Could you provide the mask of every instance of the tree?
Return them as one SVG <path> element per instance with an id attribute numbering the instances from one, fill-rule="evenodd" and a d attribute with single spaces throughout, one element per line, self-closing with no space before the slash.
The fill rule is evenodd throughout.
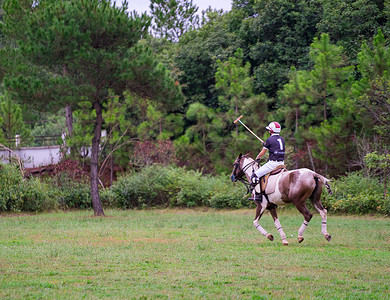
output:
<path id="1" fill-rule="evenodd" d="M 289 69 L 293 66 L 300 70 L 310 68 L 310 61 L 308 55 L 310 48 L 308 47 L 317 33 L 316 24 L 318 23 L 321 9 L 320 2 L 303 0 L 294 1 L 286 0 L 259 0 L 254 2 L 254 11 L 257 13 L 252 17 L 244 21 L 241 31 L 242 46 L 244 53 L 248 53 L 249 60 L 253 68 L 253 74 L 255 78 L 254 85 L 254 89 L 256 93 L 265 93 L 270 97 L 275 97 L 278 90 L 282 88 L 284 84 L 288 82 Z"/>
<path id="2" fill-rule="evenodd" d="M 245 17 L 253 17 L 255 14 L 255 0 L 233 0 L 232 3 L 232 10 L 240 10 L 244 11 L 245 15 Z"/>
<path id="3" fill-rule="evenodd" d="M 383 178 L 384 186 L 384 198 L 385 200 L 388 194 L 388 188 L 387 186 L 388 178 L 390 170 L 390 155 L 386 149 L 385 153 L 380 154 L 375 151 L 367 154 L 365 157 L 365 161 L 369 169 L 373 169 L 375 173 L 379 176 Z"/>
<path id="4" fill-rule="evenodd" d="M 159 37 L 163 37 L 173 41 L 178 41 L 181 36 L 188 31 L 197 28 L 199 25 L 199 15 L 197 15 L 198 7 L 194 5 L 192 0 L 151 0 L 150 9 L 154 21 L 153 30 Z"/>
<path id="5" fill-rule="evenodd" d="M 213 110 L 200 103 L 192 103 L 186 113 L 186 118 L 195 124 L 192 125 L 187 129 L 186 134 L 191 139 L 189 140 L 201 141 L 203 147 L 203 151 L 206 152 L 207 150 L 206 146 L 208 134 L 212 127 L 212 122 L 215 116 L 215 114 Z"/>
<path id="6" fill-rule="evenodd" d="M 100 201 L 98 183 L 98 155 L 103 121 L 102 110 L 111 89 L 116 95 L 121 96 L 127 90 L 143 96 L 153 98 L 168 106 L 173 106 L 181 101 L 180 86 L 176 86 L 165 68 L 156 61 L 151 50 L 141 40 L 147 33 L 151 20 L 145 15 L 139 16 L 135 13 L 127 13 L 127 1 L 119 9 L 108 0 L 74 1 L 30 1 L 4 0 L 5 18 L 4 32 L 19 44 L 19 48 L 13 51 L 2 51 L 1 55 L 7 56 L 8 60 L 0 60 L 0 74 L 5 74 L 5 84 L 22 100 L 43 109 L 57 109 L 71 103 L 76 103 L 81 100 L 90 102 L 89 109 L 97 114 L 94 123 L 91 152 L 91 195 L 95 216 L 104 215 Z M 10 59 L 21 63 L 16 66 L 6 62 Z"/>
<path id="7" fill-rule="evenodd" d="M 244 100 L 252 95 L 252 85 L 253 79 L 249 75 L 251 66 L 249 62 L 247 62 L 244 67 L 242 62 L 243 52 L 239 47 L 232 58 L 231 56 L 228 61 L 217 60 L 218 68 L 215 76 L 216 78 L 216 88 L 223 90 L 223 95 L 218 98 L 222 107 L 226 110 L 233 109 L 237 115 L 238 114 L 238 110 Z"/>
<path id="8" fill-rule="evenodd" d="M 3 20 L 4 10 L 2 8 L 3 4 L 3 0 L 0 0 L 0 24 Z M 4 36 L 3 32 L 0 29 L 0 48 L 3 44 L 3 41 L 5 37 Z"/>
<path id="9" fill-rule="evenodd" d="M 331 111 L 330 106 L 337 96 L 337 92 L 341 89 L 345 88 L 345 84 L 349 84 L 349 80 L 353 70 L 353 66 L 348 65 L 342 53 L 343 49 L 331 43 L 328 34 L 322 34 L 320 38 L 315 38 L 313 43 L 311 45 L 310 57 L 314 64 L 313 68 L 311 71 L 305 88 L 307 92 L 308 99 L 311 103 L 313 109 L 310 114 L 313 123 L 321 121 L 327 121 Z M 320 116 L 322 113 L 322 119 Z"/>
<path id="10" fill-rule="evenodd" d="M 208 19 L 202 27 L 195 31 L 189 31 L 180 38 L 174 60 L 178 69 L 182 71 L 179 75 L 178 79 L 183 87 L 183 92 L 186 96 L 188 105 L 195 102 L 199 102 L 211 108 L 215 109 L 219 107 L 219 103 L 217 95 L 214 91 L 215 87 L 215 73 L 217 69 L 217 60 L 225 61 L 232 56 L 239 46 L 235 34 L 229 30 L 229 16 L 216 11 L 212 11 L 207 13 Z M 183 112 L 189 107 L 186 105 Z"/>
<path id="11" fill-rule="evenodd" d="M 297 71 L 295 67 L 292 67 L 290 71 L 289 82 L 284 85 L 283 89 L 279 91 L 280 104 L 277 113 L 283 116 L 285 127 L 291 130 L 291 135 L 294 142 L 294 149 L 296 155 L 303 143 L 304 131 L 304 125 L 302 120 L 307 112 L 308 107 L 306 104 L 305 92 L 303 88 L 303 84 L 308 78 L 308 71 Z M 295 167 L 299 168 L 298 160 L 297 158 Z M 287 132 L 284 130 L 284 136 L 287 137 Z"/>
<path id="12" fill-rule="evenodd" d="M 387 42 L 381 30 L 378 30 L 377 35 L 373 38 L 373 42 L 371 46 L 365 42 L 362 43 L 361 50 L 358 54 L 358 69 L 361 75 L 361 79 L 358 83 L 360 86 L 360 91 L 365 88 L 369 88 L 369 82 L 375 80 L 379 77 L 383 78 L 390 79 L 390 49 L 387 45 Z"/>
<path id="13" fill-rule="evenodd" d="M 0 97 L 0 117 L 3 121 L 1 126 L 3 134 L 5 138 L 5 144 L 8 148 L 13 149 L 16 147 L 16 143 L 19 142 L 19 147 L 28 145 L 32 138 L 31 134 L 31 130 L 26 126 L 23 120 L 22 110 L 20 106 L 16 103 L 6 94 Z M 20 142 L 15 140 L 17 135 L 20 137 Z"/>
<path id="14" fill-rule="evenodd" d="M 360 45 L 364 42 L 370 41 L 378 29 L 386 27 L 385 6 L 387 1 L 367 0 L 322 0 L 322 7 L 321 18 L 317 25 L 318 33 L 328 33 L 331 39 L 336 42 L 338 46 L 342 46 L 352 63 L 355 64 Z"/>
<path id="15" fill-rule="evenodd" d="M 307 124 L 313 126 L 310 130 L 311 136 L 317 143 L 317 147 L 314 151 L 315 156 L 325 163 L 325 168 L 327 173 L 329 165 L 339 167 L 347 160 L 350 153 L 346 151 L 353 141 L 348 135 L 351 131 L 347 130 L 347 125 L 353 117 L 350 111 L 337 110 L 338 107 L 345 107 L 345 105 L 335 105 L 342 100 L 350 101 L 345 92 L 349 90 L 351 85 L 351 77 L 354 67 L 349 65 L 347 60 L 343 55 L 343 48 L 332 44 L 328 34 L 322 34 L 319 39 L 316 37 L 311 45 L 310 57 L 314 65 L 304 86 L 309 104 L 310 108 L 306 118 Z M 349 129 L 354 130 L 351 126 Z"/>
<path id="16" fill-rule="evenodd" d="M 372 81 L 370 90 L 362 95 L 359 99 L 359 104 L 363 109 L 367 117 L 371 120 L 370 125 L 371 123 L 372 128 L 381 138 L 383 145 L 389 145 L 390 141 L 390 81 L 383 78 L 378 77 L 377 80 Z"/>
<path id="17" fill-rule="evenodd" d="M 390 102 L 389 98 L 390 70 L 390 49 L 387 45 L 386 40 L 380 29 L 374 38 L 373 45 L 369 46 L 367 43 L 363 43 L 361 50 L 358 55 L 358 69 L 361 75 L 360 80 L 355 83 L 352 88 L 353 96 L 357 99 L 356 104 L 361 108 L 366 131 L 378 136 L 383 145 L 388 145 L 390 140 Z"/>

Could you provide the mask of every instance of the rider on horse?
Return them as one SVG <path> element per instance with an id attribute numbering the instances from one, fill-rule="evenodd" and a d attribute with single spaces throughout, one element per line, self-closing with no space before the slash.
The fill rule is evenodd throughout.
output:
<path id="1" fill-rule="evenodd" d="M 257 156 L 256 159 L 257 160 L 264 156 L 267 150 L 269 150 L 269 160 L 255 172 L 253 174 L 251 179 L 253 184 L 257 184 L 260 178 L 274 170 L 278 165 L 284 165 L 285 149 L 285 142 L 283 138 L 279 135 L 281 130 L 281 125 L 277 122 L 271 122 L 266 128 L 269 132 L 271 136 L 263 143 L 263 148 Z"/>

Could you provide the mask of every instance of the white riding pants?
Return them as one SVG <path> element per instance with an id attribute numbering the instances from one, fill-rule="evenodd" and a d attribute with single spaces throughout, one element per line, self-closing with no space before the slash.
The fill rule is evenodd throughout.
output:
<path id="1" fill-rule="evenodd" d="M 277 166 L 282 165 L 284 165 L 284 161 L 268 161 L 268 162 L 261 166 L 255 173 L 257 176 L 259 178 L 269 173 L 274 170 Z"/>

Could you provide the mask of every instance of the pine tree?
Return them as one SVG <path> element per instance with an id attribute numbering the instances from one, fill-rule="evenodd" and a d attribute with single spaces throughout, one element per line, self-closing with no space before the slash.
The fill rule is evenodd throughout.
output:
<path id="1" fill-rule="evenodd" d="M 5 0 L 3 7 L 5 12 L 3 29 L 7 36 L 19 44 L 19 49 L 2 51 L 0 61 L 0 77 L 5 75 L 4 81 L 7 87 L 22 100 L 43 110 L 48 109 L 57 110 L 62 109 L 68 104 L 76 104 L 80 101 L 89 101 L 91 111 L 95 110 L 96 116 L 93 126 L 91 156 L 91 195 L 95 215 L 104 215 L 99 195 L 98 170 L 98 156 L 103 120 L 102 111 L 110 90 L 120 97 L 126 90 L 153 99 L 166 107 L 172 107 L 181 101 L 180 87 L 175 85 L 168 71 L 157 62 L 152 52 L 142 40 L 147 34 L 150 20 L 147 16 L 127 13 L 127 1 L 119 9 L 108 0 L 74 1 L 64 1 L 48 0 L 44 1 L 12 0 Z"/>
<path id="2" fill-rule="evenodd" d="M 187 31 L 197 28 L 199 25 L 199 15 L 197 15 L 198 7 L 194 5 L 192 0 L 151 0 L 150 9 L 154 21 L 153 30 L 160 37 L 167 38 L 168 40 L 177 41 Z"/>
<path id="3" fill-rule="evenodd" d="M 20 106 L 12 100 L 10 96 L 4 95 L 0 97 L 0 118 L 2 119 L 1 130 L 2 128 L 2 133 L 5 139 L 5 144 L 8 148 L 13 149 L 17 147 L 24 146 L 28 145 L 32 140 L 31 131 L 25 124 L 23 120 L 22 110 Z M 19 136 L 20 140 L 16 141 L 16 136 Z"/>

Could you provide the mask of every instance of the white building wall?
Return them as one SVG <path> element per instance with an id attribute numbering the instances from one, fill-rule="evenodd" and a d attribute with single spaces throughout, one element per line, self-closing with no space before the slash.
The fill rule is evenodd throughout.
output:
<path id="1" fill-rule="evenodd" d="M 19 158 L 22 162 L 25 168 L 32 168 L 49 165 L 51 164 L 55 164 L 59 162 L 61 157 L 60 146 L 45 146 L 43 147 L 23 147 L 17 150 L 12 150 L 17 154 Z M 9 152 L 5 150 L 0 150 L 0 158 L 3 163 L 9 163 Z"/>

